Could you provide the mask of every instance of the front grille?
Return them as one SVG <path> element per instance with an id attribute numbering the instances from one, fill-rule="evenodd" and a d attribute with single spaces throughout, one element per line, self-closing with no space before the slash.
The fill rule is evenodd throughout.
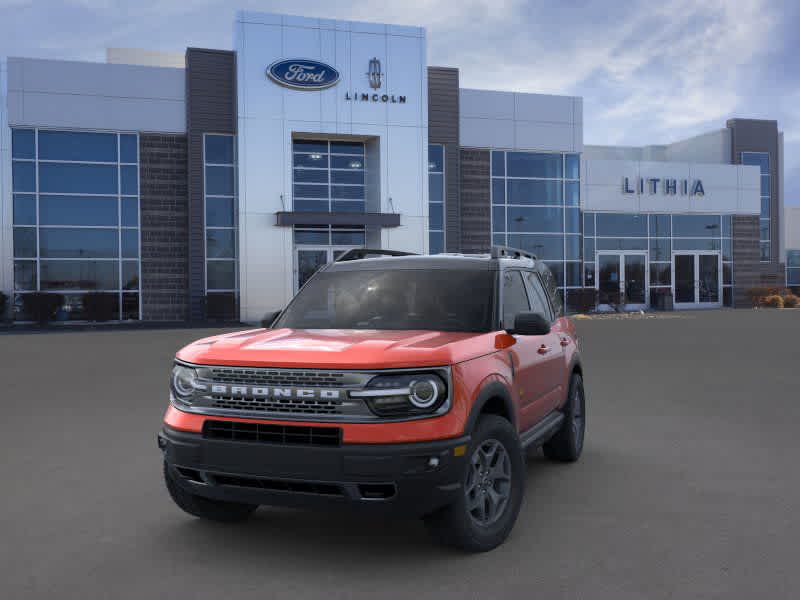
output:
<path id="1" fill-rule="evenodd" d="M 280 480 L 260 478 L 223 475 L 212 475 L 213 479 L 217 485 L 222 485 L 262 489 L 273 491 L 278 491 L 344 497 L 343 489 L 337 485 L 313 482 Z"/>
<path id="2" fill-rule="evenodd" d="M 204 425 L 203 434 L 204 438 L 248 442 L 252 442 L 285 445 L 335 446 L 341 445 L 342 431 L 340 427 L 318 427 L 236 422 L 208 420 Z"/>
<path id="3" fill-rule="evenodd" d="M 308 414 L 312 415 L 329 414 L 341 414 L 342 400 L 294 399 L 253 397 L 210 395 L 215 408 L 283 414 Z"/>
<path id="4" fill-rule="evenodd" d="M 242 384 L 264 386 L 327 386 L 340 384 L 345 376 L 345 373 L 317 371 L 303 371 L 235 368 L 211 368 L 211 378 L 214 382 Z"/>

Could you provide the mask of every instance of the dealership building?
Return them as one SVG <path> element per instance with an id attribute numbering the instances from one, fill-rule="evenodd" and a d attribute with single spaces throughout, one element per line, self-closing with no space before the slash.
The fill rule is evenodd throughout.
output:
<path id="1" fill-rule="evenodd" d="M 190 48 L 180 55 L 139 50 L 109 50 L 105 64 L 7 57 L 0 64 L 0 290 L 10 297 L 14 319 L 26 320 L 25 295 L 39 291 L 63 296 L 58 320 L 86 320 L 86 295 L 101 292 L 115 297 L 114 317 L 120 320 L 191 321 L 219 318 L 253 322 L 285 304 L 316 269 L 352 247 L 386 248 L 420 253 L 485 252 L 494 244 L 522 248 L 545 260 L 560 281 L 569 307 L 593 298 L 604 308 L 623 304 L 627 309 L 750 306 L 746 291 L 757 286 L 783 287 L 800 263 L 800 253 L 785 245 L 791 234 L 783 223 L 783 137 L 776 121 L 731 118 L 723 128 L 670 144 L 639 147 L 591 146 L 583 143 L 583 98 L 460 88 L 458 68 L 428 66 L 425 28 L 242 12 L 235 19 L 233 51 Z"/>

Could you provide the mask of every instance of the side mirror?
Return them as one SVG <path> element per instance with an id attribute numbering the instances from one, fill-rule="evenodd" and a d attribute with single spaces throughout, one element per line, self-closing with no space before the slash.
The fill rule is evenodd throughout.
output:
<path id="1" fill-rule="evenodd" d="M 524 335 L 545 335 L 551 332 L 551 327 L 549 323 L 542 314 L 533 312 L 523 312 L 516 315 L 513 330 L 507 332 L 511 334 Z"/>
<path id="2" fill-rule="evenodd" d="M 270 329 L 272 325 L 277 318 L 281 313 L 281 311 L 268 312 L 261 320 L 261 325 L 263 328 Z"/>

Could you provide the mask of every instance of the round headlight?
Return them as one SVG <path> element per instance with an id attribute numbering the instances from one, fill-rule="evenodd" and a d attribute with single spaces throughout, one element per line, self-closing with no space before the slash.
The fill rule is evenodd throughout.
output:
<path id="1" fill-rule="evenodd" d="M 180 365 L 175 365 L 172 374 L 172 385 L 174 393 L 178 396 L 183 398 L 191 396 L 194 392 L 197 375 L 194 369 Z"/>
<path id="2" fill-rule="evenodd" d="M 412 404 L 418 408 L 427 408 L 435 404 L 439 397 L 439 389 L 435 380 L 429 379 L 411 381 L 409 387 L 410 392 L 409 397 Z"/>

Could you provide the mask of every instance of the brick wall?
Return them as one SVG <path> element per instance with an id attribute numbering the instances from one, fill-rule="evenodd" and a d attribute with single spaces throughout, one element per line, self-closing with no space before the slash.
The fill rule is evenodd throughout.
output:
<path id="1" fill-rule="evenodd" d="M 188 317 L 188 240 L 187 141 L 185 135 L 149 134 L 140 134 L 140 170 L 142 305 L 143 321 L 185 321 Z"/>
<path id="2" fill-rule="evenodd" d="M 461 247 L 463 252 L 487 252 L 491 246 L 491 237 L 490 233 L 491 223 L 490 176 L 490 152 L 486 150 L 462 149 L 460 154 L 461 196 Z"/>

